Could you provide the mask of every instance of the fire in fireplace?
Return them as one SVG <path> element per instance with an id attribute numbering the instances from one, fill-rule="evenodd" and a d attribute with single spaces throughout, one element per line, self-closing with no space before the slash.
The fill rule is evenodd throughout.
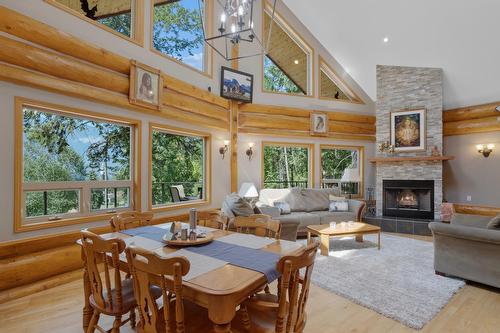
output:
<path id="1" fill-rule="evenodd" d="M 433 219 L 434 215 L 434 180 L 383 180 L 383 216 L 390 216 L 428 219 Z"/>

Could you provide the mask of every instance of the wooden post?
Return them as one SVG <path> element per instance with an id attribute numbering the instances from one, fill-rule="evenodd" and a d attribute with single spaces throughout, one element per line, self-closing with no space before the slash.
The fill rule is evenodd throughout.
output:
<path id="1" fill-rule="evenodd" d="M 231 192 L 238 192 L 238 161 L 237 163 L 238 156 L 237 152 L 238 130 L 238 117 L 239 105 L 237 101 L 232 101 L 230 106 L 231 110 L 230 128 L 231 142 Z M 238 57 L 239 53 L 239 46 L 235 45 L 232 49 L 231 54 L 233 58 Z M 233 60 L 231 64 L 233 69 L 238 69 L 239 65 L 239 60 Z"/>

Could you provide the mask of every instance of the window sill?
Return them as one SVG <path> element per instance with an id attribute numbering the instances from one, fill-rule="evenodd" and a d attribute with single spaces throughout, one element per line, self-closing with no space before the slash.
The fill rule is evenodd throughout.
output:
<path id="1" fill-rule="evenodd" d="M 181 209 L 197 207 L 206 205 L 210 204 L 210 200 L 194 200 L 192 201 L 187 201 L 179 203 L 172 204 L 159 206 L 152 206 L 150 210 L 154 212 L 159 212 L 176 210 Z"/>
<path id="2" fill-rule="evenodd" d="M 21 222 L 15 224 L 14 232 L 18 233 L 39 230 L 59 227 L 71 225 L 76 225 L 85 223 L 101 221 L 106 221 L 108 220 L 117 213 L 105 213 L 107 214 L 92 215 L 90 216 L 67 218 L 55 221 L 48 221 L 31 223 L 25 224 Z"/>

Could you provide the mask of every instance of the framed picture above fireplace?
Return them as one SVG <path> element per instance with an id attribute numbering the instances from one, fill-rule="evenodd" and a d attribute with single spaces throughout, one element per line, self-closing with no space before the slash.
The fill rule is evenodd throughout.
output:
<path id="1" fill-rule="evenodd" d="M 393 145 L 396 152 L 400 152 L 421 151 L 426 149 L 426 109 L 417 109 L 415 110 L 409 110 L 394 112 L 391 113 L 391 144 Z"/>

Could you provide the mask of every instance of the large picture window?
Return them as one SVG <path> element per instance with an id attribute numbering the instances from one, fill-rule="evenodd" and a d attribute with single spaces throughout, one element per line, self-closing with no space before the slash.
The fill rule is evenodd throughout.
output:
<path id="1" fill-rule="evenodd" d="M 45 0 L 45 1 L 81 18 L 89 22 L 96 24 L 108 31 L 142 45 L 143 41 L 143 8 L 144 4 L 143 0 L 122 0 L 118 1 L 114 0 Z"/>
<path id="2" fill-rule="evenodd" d="M 152 50 L 160 53 L 201 72 L 207 72 L 208 62 L 207 61 L 203 30 L 200 21 L 200 16 L 208 12 L 209 1 L 201 1 L 202 6 L 200 15 L 200 8 L 197 0 L 175 0 L 171 1 L 157 0 L 153 0 L 152 44 Z M 207 24 L 210 24 L 211 20 L 207 20 Z"/>
<path id="3" fill-rule="evenodd" d="M 68 108 L 25 100 L 17 98 L 17 138 L 20 150 L 16 150 L 18 165 L 16 172 L 18 191 L 16 200 L 19 217 L 16 225 L 20 230 L 46 226 L 73 223 L 123 210 L 138 208 L 134 199 L 136 192 L 134 185 L 135 171 L 135 156 L 137 121 L 122 119 L 112 119 L 106 116 Z"/>
<path id="4" fill-rule="evenodd" d="M 185 206 L 204 204 L 209 201 L 210 193 L 209 183 L 210 135 L 205 133 L 183 130 L 161 125 L 152 124 L 150 128 L 151 148 L 150 152 L 151 160 L 151 181 L 150 185 L 151 209 L 165 210 L 174 208 L 180 205 Z"/>
<path id="5" fill-rule="evenodd" d="M 268 46 L 268 52 L 263 58 L 263 92 L 269 92 L 282 93 L 306 96 L 313 95 L 313 79 L 312 74 L 313 50 L 279 15 L 275 14 Z M 263 40 L 267 40 L 269 35 L 269 29 L 271 25 L 271 15 L 272 9 L 265 7 L 263 14 Z"/>
<path id="6" fill-rule="evenodd" d="M 262 188 L 280 188 L 301 187 L 303 188 L 314 187 L 313 181 L 314 177 L 313 175 L 314 165 L 313 161 L 314 145 L 310 144 L 296 144 L 267 142 L 263 142 L 262 147 L 262 180 Z"/>
<path id="7" fill-rule="evenodd" d="M 364 167 L 363 163 L 364 147 L 360 146 L 346 146 L 320 145 L 321 167 L 321 188 L 339 188 L 341 193 L 355 198 L 363 198 L 363 189 Z"/>

